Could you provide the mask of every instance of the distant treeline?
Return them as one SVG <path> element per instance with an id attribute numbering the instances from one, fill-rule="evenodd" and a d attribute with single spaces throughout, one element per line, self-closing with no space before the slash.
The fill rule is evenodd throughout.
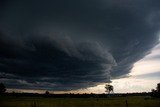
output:
<path id="1" fill-rule="evenodd" d="M 135 96 L 152 96 L 152 93 L 150 92 L 146 93 L 146 92 L 142 93 L 129 93 L 121 94 L 117 93 L 111 94 L 92 94 L 94 93 L 88 94 L 72 94 L 74 93 L 66 94 L 52 94 L 46 93 L 48 94 L 44 93 L 46 94 L 31 93 L 1 93 L 1 96 L 9 96 L 24 97 L 46 97 L 61 98 L 100 98 L 115 97 L 120 97 Z"/>

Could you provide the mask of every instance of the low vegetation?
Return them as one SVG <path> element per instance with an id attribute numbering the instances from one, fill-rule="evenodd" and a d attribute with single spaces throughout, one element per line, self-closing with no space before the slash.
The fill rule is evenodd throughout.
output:
<path id="1" fill-rule="evenodd" d="M 26 97 L 18 96 L 20 97 L 10 96 L 1 96 L 0 99 L 0 107 L 159 107 L 160 103 L 160 99 L 158 98 L 154 98 L 147 96 L 135 96 L 121 97 L 117 97 L 99 98 L 57 98 L 39 97 Z"/>
<path id="2" fill-rule="evenodd" d="M 109 92 L 113 91 L 113 87 L 110 85 L 106 85 L 106 89 L 108 93 L 108 94 L 63 94 L 50 94 L 49 91 L 47 91 L 43 94 L 25 93 L 18 93 L 12 92 L 14 93 L 9 93 L 5 92 L 5 87 L 2 83 L 1 85 L 0 101 L 0 107 L 159 107 L 160 103 L 160 83 L 158 84 L 157 85 L 156 90 L 154 89 L 153 88 L 152 92 L 146 93 L 132 93 L 120 94 L 116 93 L 112 94 Z"/>

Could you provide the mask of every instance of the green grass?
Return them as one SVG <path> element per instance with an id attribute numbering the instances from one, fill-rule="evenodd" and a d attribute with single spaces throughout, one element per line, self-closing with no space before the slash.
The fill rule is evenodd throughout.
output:
<path id="1" fill-rule="evenodd" d="M 0 99 L 0 107 L 126 107 L 126 101 L 127 99 L 128 107 L 160 107 L 160 99 L 156 98 L 146 97 L 148 96 L 144 97 L 140 96 L 141 97 L 136 96 L 138 97 L 119 97 L 101 98 L 65 98 L 52 98 L 34 97 L 13 97 L 1 96 Z"/>

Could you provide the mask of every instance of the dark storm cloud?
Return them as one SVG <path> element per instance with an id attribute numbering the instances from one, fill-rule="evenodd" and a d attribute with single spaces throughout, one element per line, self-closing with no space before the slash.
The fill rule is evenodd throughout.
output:
<path id="1" fill-rule="evenodd" d="M 22 88 L 60 90 L 66 90 L 90 87 L 101 83 L 110 82 L 110 78 L 118 78 L 127 75 L 130 71 L 134 63 L 144 57 L 158 42 L 158 32 L 160 25 L 159 21 L 160 17 L 159 0 L 127 0 L 118 0 L 120 1 L 112 0 L 81 0 L 77 1 L 73 0 L 50 0 L 46 1 L 40 0 L 17 0 L 13 1 L 2 2 L 0 22 L 0 77 L 1 77 L 0 81 L 6 83 L 9 88 Z"/>

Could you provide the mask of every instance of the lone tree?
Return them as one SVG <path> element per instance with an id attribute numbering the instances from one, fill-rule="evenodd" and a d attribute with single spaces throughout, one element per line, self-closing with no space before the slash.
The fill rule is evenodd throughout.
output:
<path id="1" fill-rule="evenodd" d="M 160 93 L 160 83 L 158 83 L 156 88 L 158 93 Z"/>
<path id="2" fill-rule="evenodd" d="M 104 92 L 108 92 L 106 93 L 110 94 L 110 92 L 113 92 L 113 86 L 108 84 L 106 84 L 105 87 L 106 91 Z"/>
<path id="3" fill-rule="evenodd" d="M 5 85 L 2 83 L 0 83 L 0 93 L 5 93 L 6 89 Z"/>
<path id="4" fill-rule="evenodd" d="M 49 95 L 49 91 L 47 91 L 46 90 L 45 95 Z"/>
<path id="5" fill-rule="evenodd" d="M 151 96 L 155 97 L 159 97 L 160 99 L 160 83 L 158 83 L 155 91 L 155 89 L 152 89 L 152 91 Z"/>
<path id="6" fill-rule="evenodd" d="M 153 89 L 151 90 L 153 94 L 153 92 L 156 93 L 160 93 L 160 83 L 158 83 L 156 89 Z"/>

